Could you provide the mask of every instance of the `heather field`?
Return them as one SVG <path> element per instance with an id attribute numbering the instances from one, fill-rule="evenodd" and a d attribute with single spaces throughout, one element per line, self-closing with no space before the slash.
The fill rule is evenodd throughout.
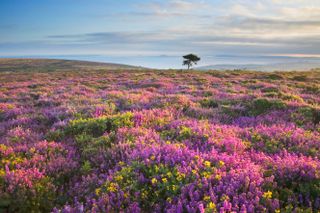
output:
<path id="1" fill-rule="evenodd" d="M 270 73 L 242 71 L 219 72 L 130 70 L 72 70 L 68 71 L 32 72 L 29 68 L 28 72 L 0 72 L 0 212 L 173 212 L 316 212 L 320 212 L 320 95 L 320 71 L 298 72 L 276 72 Z"/>

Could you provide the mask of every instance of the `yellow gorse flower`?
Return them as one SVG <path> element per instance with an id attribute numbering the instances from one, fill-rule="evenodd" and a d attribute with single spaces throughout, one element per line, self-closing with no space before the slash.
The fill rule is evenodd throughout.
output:
<path id="1" fill-rule="evenodd" d="M 97 188 L 95 191 L 95 193 L 98 197 L 100 195 L 101 189 L 102 188 Z"/>
<path id="2" fill-rule="evenodd" d="M 177 179 L 178 181 L 182 181 L 185 177 L 185 174 L 178 172 L 177 175 Z"/>
<path id="3" fill-rule="evenodd" d="M 176 191 L 178 188 L 176 185 L 172 185 L 172 191 Z"/>
<path id="4" fill-rule="evenodd" d="M 216 180 L 221 180 L 222 176 L 221 178 L 221 175 L 217 174 L 215 177 Z"/>
<path id="5" fill-rule="evenodd" d="M 157 179 L 156 178 L 152 178 L 151 182 L 153 183 L 151 184 L 156 184 L 157 183 Z"/>
<path id="6" fill-rule="evenodd" d="M 210 196 L 204 196 L 203 200 L 207 202 L 211 200 Z"/>
<path id="7" fill-rule="evenodd" d="M 117 184 L 113 183 L 111 183 L 109 187 L 106 189 L 110 192 L 116 192 L 117 190 Z"/>
<path id="8" fill-rule="evenodd" d="M 216 209 L 216 207 L 215 203 L 211 202 L 208 204 L 208 208 L 212 210 Z"/>
<path id="9" fill-rule="evenodd" d="M 264 192 L 263 197 L 263 198 L 270 199 L 272 198 L 272 192 L 270 191 L 266 191 L 268 192 Z"/>
<path id="10" fill-rule="evenodd" d="M 116 181 L 119 182 L 123 180 L 123 177 L 121 175 L 117 175 L 115 178 Z"/>
<path id="11" fill-rule="evenodd" d="M 211 177 L 211 173 L 210 173 L 206 171 L 202 173 L 202 176 L 208 179 L 209 178 Z"/>
<path id="12" fill-rule="evenodd" d="M 141 196 L 144 200 L 145 199 L 149 196 L 148 195 L 147 191 L 143 191 L 141 194 Z"/>
<path id="13" fill-rule="evenodd" d="M 219 167 L 221 167 L 225 165 L 225 163 L 224 162 L 220 160 L 219 163 Z"/>
<path id="14" fill-rule="evenodd" d="M 220 199 L 221 201 L 230 200 L 229 196 L 225 194 L 224 193 Z"/>
<path id="15" fill-rule="evenodd" d="M 129 196 L 129 194 L 127 193 L 125 193 L 123 194 L 124 198 L 128 198 Z"/>
<path id="16" fill-rule="evenodd" d="M 211 163 L 208 161 L 204 161 L 204 165 L 208 168 L 210 168 L 211 167 Z"/>
<path id="17" fill-rule="evenodd" d="M 2 150 L 6 151 L 7 150 L 7 146 L 3 145 L 5 144 L 0 144 L 0 150 Z M 0 112 L 1 112 L 1 111 L 0 110 Z"/>

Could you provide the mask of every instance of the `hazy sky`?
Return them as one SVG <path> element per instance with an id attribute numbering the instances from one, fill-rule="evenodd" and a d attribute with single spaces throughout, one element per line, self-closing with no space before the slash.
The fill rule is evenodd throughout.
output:
<path id="1" fill-rule="evenodd" d="M 225 55 L 282 55 L 299 57 L 305 55 L 320 56 L 320 0 L 199 0 L 89 0 L 0 0 L 0 56 L 37 55 L 99 54 L 113 56 L 154 56 L 163 55 L 176 56 L 191 52 L 206 56 Z"/>

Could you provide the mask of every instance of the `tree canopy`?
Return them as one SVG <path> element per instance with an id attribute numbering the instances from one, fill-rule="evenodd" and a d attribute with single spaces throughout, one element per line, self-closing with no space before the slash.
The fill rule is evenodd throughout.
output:
<path id="1" fill-rule="evenodd" d="M 188 67 L 189 70 L 191 66 L 192 68 L 192 66 L 197 64 L 197 62 L 201 60 L 201 58 L 194 54 L 190 54 L 183 56 L 184 60 L 183 61 L 183 65 Z"/>

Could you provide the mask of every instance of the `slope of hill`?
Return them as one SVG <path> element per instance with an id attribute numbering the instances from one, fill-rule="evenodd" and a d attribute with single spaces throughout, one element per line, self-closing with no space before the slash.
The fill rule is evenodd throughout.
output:
<path id="1" fill-rule="evenodd" d="M 51 71 L 56 71 L 79 70 L 112 70 L 116 69 L 118 70 L 127 69 L 125 70 L 132 69 L 144 69 L 141 67 L 137 67 L 128 65 L 109 63 L 92 62 L 86 61 L 69 60 L 53 59 L 28 59 L 26 58 L 22 59 L 18 59 L 0 58 L 0 72 L 8 72 L 12 71 L 16 72 L 23 71 L 40 71 L 44 72 Z"/>
<path id="2" fill-rule="evenodd" d="M 297 70 L 302 71 L 306 71 L 311 69 L 320 68 L 320 62 L 295 62 L 293 63 L 284 63 L 264 64 L 224 64 L 210 65 L 197 68 L 197 69 L 202 70 L 232 70 L 237 69 L 246 70 L 267 71 L 292 71 Z"/>
<path id="3" fill-rule="evenodd" d="M 165 70 L 144 70 L 78 71 L 74 69 L 67 72 L 0 72 L 0 212 L 52 212 L 59 213 L 88 212 L 246 212 L 319 212 L 320 184 L 320 75 L 319 71 L 296 72 L 210 71 L 206 72 Z M 45 67 L 46 61 L 34 61 L 35 67 Z M 74 62 L 64 61 L 50 66 L 55 67 Z M 33 70 L 33 62 L 19 62 L 28 66 Z"/>

